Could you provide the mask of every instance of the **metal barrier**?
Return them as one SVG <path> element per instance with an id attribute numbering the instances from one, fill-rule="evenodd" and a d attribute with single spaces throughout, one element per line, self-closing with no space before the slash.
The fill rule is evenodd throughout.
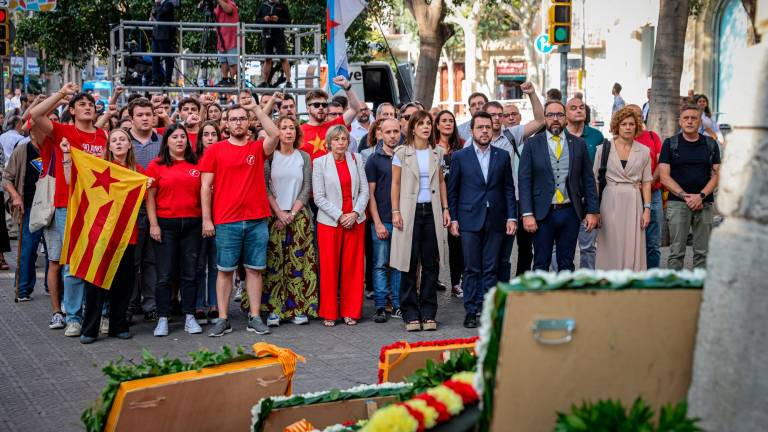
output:
<path id="1" fill-rule="evenodd" d="M 320 25 L 295 25 L 195 22 L 122 21 L 110 30 L 110 38 L 109 72 L 112 80 L 120 83 L 129 91 L 166 91 L 187 92 L 212 91 L 223 93 L 238 92 L 243 89 L 250 89 L 260 92 L 268 92 L 281 91 L 287 93 L 301 94 L 320 89 L 320 67 L 324 61 L 322 50 L 322 35 Z M 244 69 L 249 62 L 268 60 L 266 59 L 287 60 L 292 63 L 292 80 L 295 87 L 288 88 L 260 87 L 245 79 Z M 184 86 L 151 85 L 123 82 L 131 71 L 131 64 L 135 70 L 137 65 L 143 66 L 132 72 L 137 77 L 151 66 L 141 62 L 146 57 L 174 57 L 175 68 L 184 80 Z M 192 32 L 203 33 L 201 52 L 208 36 L 217 37 L 216 29 L 228 27 L 237 27 L 236 52 L 232 54 L 219 53 L 195 52 L 189 47 L 184 47 L 184 34 Z M 293 41 L 293 52 L 282 55 L 271 55 L 255 52 L 248 52 L 246 38 L 260 34 L 269 29 L 280 28 L 284 30 L 286 41 Z M 204 73 L 203 81 L 208 82 L 208 67 L 200 63 L 206 60 L 217 60 L 222 57 L 236 58 L 237 83 L 230 86 L 199 86 L 200 72 Z M 171 26 L 177 29 L 177 50 L 173 52 L 154 52 L 149 49 L 151 39 L 147 32 L 151 32 L 155 26 Z M 299 62 L 315 66 L 306 69 L 317 71 L 316 75 L 299 76 Z M 198 69 L 194 78 L 190 80 L 187 76 L 187 66 L 190 61 L 197 63 Z M 139 42 L 128 40 L 131 32 L 141 32 Z M 308 54 L 302 54 L 302 44 L 312 46 L 312 51 Z M 272 68 L 281 68 L 280 62 L 273 62 Z M 146 42 L 146 47 L 142 47 L 142 42 Z"/>

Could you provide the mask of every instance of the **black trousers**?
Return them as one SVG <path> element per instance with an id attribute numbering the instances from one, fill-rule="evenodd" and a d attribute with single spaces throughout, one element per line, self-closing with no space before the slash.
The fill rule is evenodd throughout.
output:
<path id="1" fill-rule="evenodd" d="M 172 78 L 174 65 L 174 57 L 164 57 L 152 56 L 152 79 L 155 84 L 169 84 L 172 82 Z M 156 40 L 152 39 L 152 50 L 156 53 L 170 53 L 174 51 L 173 46 L 174 44 L 172 39 L 160 40 Z M 164 70 L 162 65 L 164 62 Z"/>
<path id="2" fill-rule="evenodd" d="M 448 234 L 449 262 L 450 277 L 452 286 L 458 285 L 461 281 L 461 279 L 464 269 L 464 262 L 461 238 Z"/>
<path id="3" fill-rule="evenodd" d="M 519 219 L 516 236 L 518 247 L 518 253 L 516 271 L 516 275 L 518 276 L 526 272 L 531 270 L 533 261 L 533 235 L 524 230 L 522 226 L 522 220 Z"/>
<path id="4" fill-rule="evenodd" d="M 202 224 L 200 218 L 157 218 L 161 231 L 161 242 L 153 242 L 157 267 L 156 298 L 158 317 L 171 317 L 171 300 L 172 296 L 171 285 L 172 279 L 178 268 L 179 272 L 183 314 L 194 314 L 198 288 L 197 275 L 198 256 L 202 239 L 201 228 Z"/>
<path id="5" fill-rule="evenodd" d="M 370 234 L 372 223 L 370 217 L 365 220 L 365 242 L 364 246 L 365 254 L 365 291 L 374 292 L 373 283 L 373 241 Z"/>
<path id="6" fill-rule="evenodd" d="M 405 322 L 420 320 L 435 320 L 437 309 L 437 301 L 436 284 L 438 277 L 438 263 L 435 258 L 439 252 L 432 208 L 430 203 L 417 204 L 413 226 L 412 246 L 408 273 L 401 274 L 400 301 L 401 310 Z M 416 285 L 419 263 L 421 267 L 421 278 L 418 293 Z"/>
<path id="7" fill-rule="evenodd" d="M 128 245 L 120 262 L 109 291 L 88 282 L 84 282 L 85 292 L 85 308 L 81 334 L 90 337 L 98 337 L 102 311 L 105 301 L 109 299 L 110 310 L 109 317 L 109 336 L 113 336 L 130 330 L 126 315 L 134 283 L 134 261 L 135 245 Z"/>

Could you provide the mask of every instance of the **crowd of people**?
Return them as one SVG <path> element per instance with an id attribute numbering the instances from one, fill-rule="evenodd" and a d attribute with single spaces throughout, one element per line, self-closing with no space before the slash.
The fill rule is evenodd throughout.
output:
<path id="1" fill-rule="evenodd" d="M 100 114 L 93 97 L 69 83 L 48 96 L 40 95 L 8 122 L 12 126 L 0 139 L 6 157 L 3 184 L 22 232 L 16 301 L 28 302 L 35 287 L 35 261 L 42 242 L 47 260 L 45 285 L 53 312 L 49 327 L 92 344 L 100 334 L 130 339 L 130 321 L 135 314 L 155 323 L 154 336 L 172 333 L 171 316 L 183 313 L 184 331 L 219 336 L 231 332 L 229 304 L 233 298 L 248 315 L 247 330 L 264 336 L 285 322 L 302 326 L 319 317 L 325 327 L 358 324 L 366 297 L 374 299 L 376 324 L 401 318 L 407 331 L 438 330 L 438 290 L 464 300 L 465 328 L 477 327 L 484 295 L 495 284 L 530 270 L 574 270 L 576 247 L 580 252 L 580 268 L 643 270 L 660 266 L 663 189 L 668 191 L 666 218 L 670 235 L 669 268 L 681 269 L 691 232 L 695 267 L 705 266 L 720 156 L 718 143 L 702 132 L 707 105 L 685 102 L 680 109 L 680 132 L 662 141 L 643 121 L 644 109 L 637 105 L 619 106 L 610 121 L 611 140 L 589 125 L 589 108 L 579 94 L 563 103 L 559 90 L 549 90 L 543 104 L 530 82 L 520 86 L 530 102 L 534 119 L 522 124 L 519 106 L 492 101 L 480 92 L 468 97 L 470 120 L 459 125 L 453 112 L 410 102 L 398 107 L 386 102 L 374 107 L 359 100 L 343 76 L 332 80 L 346 95 L 331 97 L 320 90 L 305 95 L 307 121 L 300 121 L 295 98 L 289 94 L 241 92 L 233 103 L 223 103 L 211 93 L 182 98 L 174 110 L 167 94 L 126 94 L 118 87 Z M 74 174 L 70 150 L 77 149 L 148 176 L 148 192 L 113 284 L 107 291 L 70 274 L 68 266 L 59 264 L 69 201 L 68 183 Z M 29 217 L 36 191 L 44 181 L 51 181 L 54 220 L 40 231 L 29 231 Z M 0 225 L 0 249 L 8 251 L 7 229 Z M 438 281 L 441 268 L 450 275 L 450 288 Z M 510 259 L 517 238 L 517 262 Z"/>

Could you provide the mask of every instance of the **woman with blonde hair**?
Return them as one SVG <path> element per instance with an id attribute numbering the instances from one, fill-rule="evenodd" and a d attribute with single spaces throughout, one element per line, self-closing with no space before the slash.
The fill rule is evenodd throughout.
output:
<path id="1" fill-rule="evenodd" d="M 319 314 L 324 320 L 324 325 L 328 327 L 334 326 L 340 312 L 346 325 L 355 325 L 362 312 L 364 273 L 364 260 L 365 212 L 368 202 L 369 190 L 362 159 L 348 151 L 350 139 L 349 133 L 345 126 L 337 125 L 329 128 L 326 135 L 326 142 L 329 153 L 313 160 L 312 186 L 315 202 L 318 208 L 317 223 L 317 239 L 320 269 L 320 301 Z"/>
<path id="2" fill-rule="evenodd" d="M 600 200 L 600 221 L 597 244 L 596 268 L 604 270 L 615 269 L 627 269 L 638 271 L 647 269 L 645 230 L 650 223 L 651 191 L 652 182 L 650 149 L 634 139 L 642 132 L 642 119 L 631 107 L 623 107 L 612 116 L 610 129 L 614 137 L 612 142 L 607 140 L 597 148 L 593 170 L 598 184 Z"/>
<path id="3" fill-rule="evenodd" d="M 402 271 L 400 295 L 402 317 L 406 324 L 406 331 L 436 330 L 437 297 L 436 288 L 440 265 L 447 267 L 448 248 L 446 227 L 450 224 L 446 183 L 441 167 L 444 162 L 444 148 L 436 145 L 432 116 L 423 109 L 412 114 L 407 125 L 405 143 L 394 151 L 392 163 L 392 185 L 391 194 L 393 231 L 391 243 L 390 266 Z M 417 273 L 421 266 L 420 287 L 417 291 Z"/>

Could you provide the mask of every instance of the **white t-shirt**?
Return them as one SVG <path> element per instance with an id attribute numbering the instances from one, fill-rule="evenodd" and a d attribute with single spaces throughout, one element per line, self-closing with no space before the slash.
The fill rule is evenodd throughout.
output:
<path id="1" fill-rule="evenodd" d="M 278 151 L 274 152 L 271 170 L 272 191 L 281 210 L 287 211 L 291 209 L 299 194 L 303 183 L 303 173 L 304 161 L 299 152 L 295 150 L 292 154 L 287 157 Z"/>
<path id="2" fill-rule="evenodd" d="M 419 167 L 420 176 L 419 183 L 419 192 L 417 198 L 417 203 L 431 203 L 429 172 L 429 156 L 432 150 L 428 149 L 416 149 L 417 163 Z M 402 167 L 402 163 L 395 154 L 391 163 L 395 166 Z"/>

